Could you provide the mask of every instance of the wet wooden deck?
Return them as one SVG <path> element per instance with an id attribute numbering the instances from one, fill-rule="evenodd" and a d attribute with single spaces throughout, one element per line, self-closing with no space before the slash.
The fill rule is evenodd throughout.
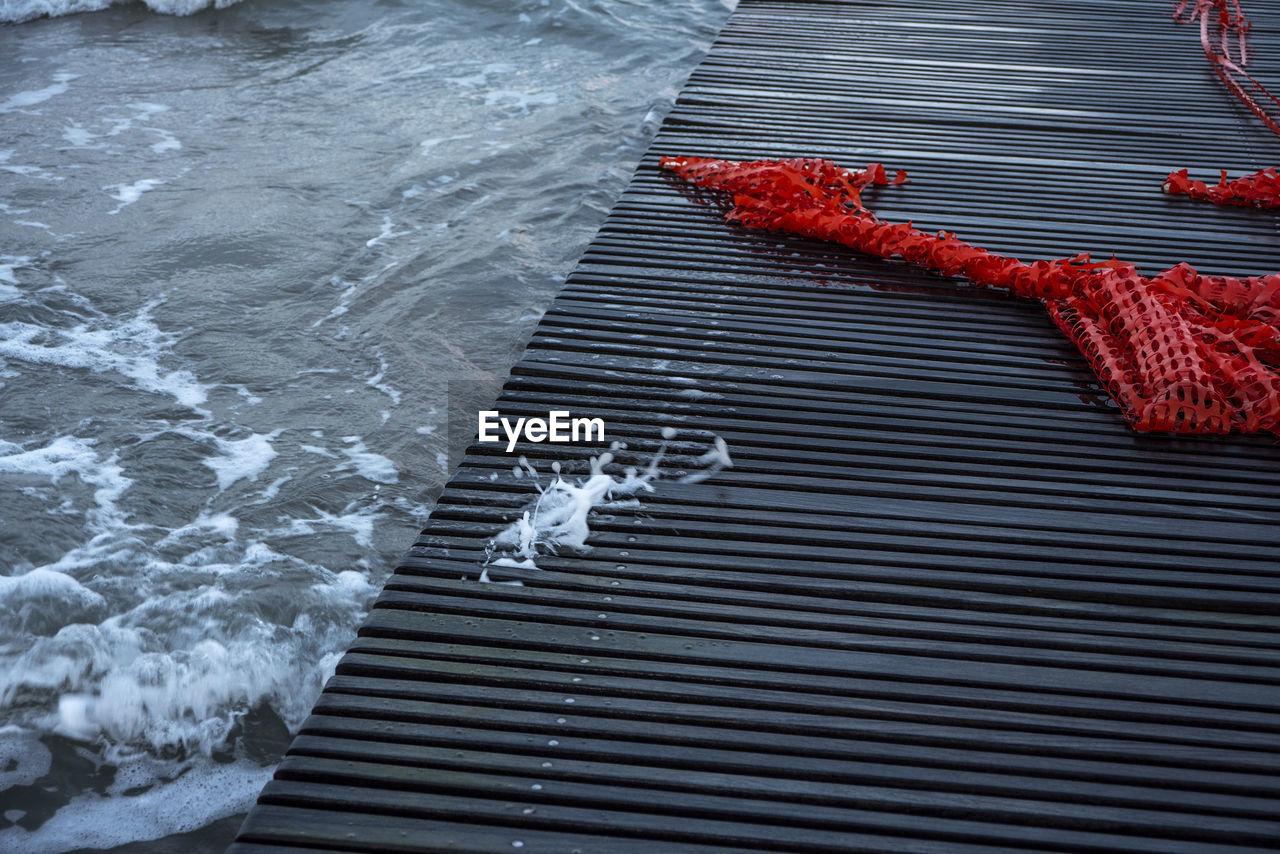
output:
<path id="1" fill-rule="evenodd" d="M 663 425 L 680 428 L 676 451 L 696 453 L 709 432 L 727 439 L 736 467 L 698 485 L 662 481 L 639 509 L 594 521 L 590 554 L 542 558 L 543 572 L 503 571 L 524 587 L 476 583 L 485 543 L 532 495 L 500 447 L 474 445 L 242 829 L 233 854 L 300 852 L 951 852 L 955 851 L 1190 852 L 1277 850 L 1280 834 L 1280 452 L 1270 438 L 1219 440 L 1135 435 L 1039 307 L 801 239 L 740 231 L 655 167 L 662 153 L 746 158 L 808 155 L 908 169 L 913 183 L 866 194 L 882 217 L 938 229 L 1021 259 L 1113 251 L 1153 272 L 1185 259 L 1205 272 L 1256 273 L 1280 269 L 1277 215 L 1163 197 L 1158 187 L 1169 169 L 1250 171 L 1280 161 L 1280 143 L 1225 92 L 1202 55 L 1196 30 L 1171 23 L 1164 2 L 810 2 L 743 0 L 505 385 L 498 408 L 515 416 L 565 409 L 604 417 L 622 463 L 648 460 Z M 1280 6 L 1248 0 L 1259 78 L 1280 84 Z M 527 444 L 519 449 L 544 472 L 553 458 L 581 471 L 582 446 Z"/>

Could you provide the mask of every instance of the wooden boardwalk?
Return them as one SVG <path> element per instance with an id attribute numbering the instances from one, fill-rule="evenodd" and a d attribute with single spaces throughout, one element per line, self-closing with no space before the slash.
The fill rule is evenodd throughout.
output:
<path id="1" fill-rule="evenodd" d="M 1280 161 L 1280 143 L 1226 93 L 1201 53 L 1196 28 L 1172 24 L 1166 2 L 815 2 L 743 0 L 506 383 L 498 408 L 514 416 L 564 409 L 604 417 L 623 463 L 647 461 L 663 426 L 679 427 L 678 452 L 700 451 L 706 430 L 727 439 L 736 467 L 698 485 L 662 481 L 640 510 L 595 520 L 589 555 L 541 558 L 542 571 L 503 571 L 524 587 L 475 582 L 486 543 L 532 495 L 500 446 L 474 445 L 242 829 L 233 854 L 301 852 L 951 852 L 956 851 L 1237 852 L 1280 848 L 1280 454 L 1271 437 L 1227 440 L 1141 436 L 1130 431 L 1041 307 L 806 240 L 739 230 L 655 167 L 662 153 L 756 158 L 820 154 L 854 167 L 873 159 L 910 172 L 912 183 L 866 194 L 876 212 L 1028 260 L 1113 251 L 1153 272 L 1185 259 L 1203 272 L 1258 273 L 1280 269 L 1278 216 L 1163 197 L 1158 186 L 1170 169 L 1251 171 Z M 1280 6 L 1247 0 L 1259 78 L 1280 84 Z M 582 446 L 529 444 L 519 449 L 544 472 L 552 459 L 580 472 Z"/>

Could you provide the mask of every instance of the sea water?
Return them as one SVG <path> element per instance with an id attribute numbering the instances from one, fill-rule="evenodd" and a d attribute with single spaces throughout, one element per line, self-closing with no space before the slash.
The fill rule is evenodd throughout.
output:
<path id="1" fill-rule="evenodd" d="M 0 0 L 0 43 L 0 851 L 49 852 L 120 846 L 131 852 L 220 851 L 280 757 L 391 567 L 424 522 L 449 468 L 446 389 L 460 378 L 502 376 L 625 182 L 677 90 L 726 17 L 730 0 L 425 0 L 421 2 L 208 0 Z"/>

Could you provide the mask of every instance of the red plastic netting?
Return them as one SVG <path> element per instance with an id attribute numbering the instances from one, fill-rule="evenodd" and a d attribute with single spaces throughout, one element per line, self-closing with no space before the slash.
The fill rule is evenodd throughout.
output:
<path id="1" fill-rule="evenodd" d="M 1280 208 L 1280 175 L 1273 166 L 1228 182 L 1226 170 L 1221 170 L 1219 184 L 1212 186 L 1197 180 L 1190 179 L 1186 169 L 1174 171 L 1167 177 L 1163 188 L 1166 193 L 1183 194 L 1218 205 L 1250 206 L 1264 208 Z"/>
<path id="2" fill-rule="evenodd" d="M 1246 278 L 1203 276 L 1184 263 L 1149 278 L 1139 275 L 1135 266 L 1115 259 L 1092 263 L 1087 254 L 1029 264 L 970 245 L 949 232 L 925 233 L 909 224 L 886 223 L 861 204 L 861 189 L 870 184 L 904 183 L 906 176 L 900 170 L 891 181 L 880 163 L 855 172 L 826 160 L 802 158 L 744 163 L 696 157 L 664 157 L 661 165 L 696 185 L 732 194 L 733 206 L 725 218 L 749 227 L 789 232 L 835 242 L 882 258 L 897 257 L 947 276 L 963 276 L 978 286 L 1003 289 L 1043 302 L 1056 325 L 1078 347 L 1135 430 L 1193 433 L 1280 431 L 1280 274 Z"/>
<path id="3" fill-rule="evenodd" d="M 1174 21 L 1185 23 L 1199 22 L 1202 49 L 1219 77 L 1231 92 L 1273 132 L 1280 134 L 1280 100 L 1243 69 L 1248 63 L 1247 35 L 1250 27 L 1238 0 L 1182 0 L 1174 7 Z M 1253 206 L 1267 208 L 1280 208 L 1280 176 L 1273 167 L 1228 182 L 1223 170 L 1218 185 L 1212 186 L 1189 178 L 1187 169 L 1171 172 L 1163 186 L 1164 192 L 1178 194 L 1220 205 Z M 1211 35 L 1211 22 L 1217 26 Z"/>

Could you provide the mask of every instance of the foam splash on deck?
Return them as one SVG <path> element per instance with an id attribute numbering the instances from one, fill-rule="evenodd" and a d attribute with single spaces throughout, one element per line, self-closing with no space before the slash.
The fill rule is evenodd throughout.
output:
<path id="1" fill-rule="evenodd" d="M 486 543 L 486 558 L 479 581 L 489 582 L 488 566 L 537 570 L 537 556 L 557 553 L 563 549 L 582 551 L 590 534 L 590 517 L 593 512 L 639 507 L 638 494 L 655 491 L 654 483 L 663 478 L 662 462 L 677 431 L 668 426 L 662 430 L 663 442 L 643 471 L 633 467 L 624 468 L 621 478 L 604 471 L 615 460 L 612 451 L 590 458 L 588 478 L 573 483 L 563 477 L 558 461 L 551 464 L 553 476 L 545 488 L 537 480 L 539 473 L 523 455 L 513 473 L 520 478 L 527 472 L 534 480 L 540 495 L 521 516 Z M 725 440 L 715 435 L 710 448 L 693 460 L 699 470 L 677 476 L 680 483 L 698 483 L 733 465 Z"/>

